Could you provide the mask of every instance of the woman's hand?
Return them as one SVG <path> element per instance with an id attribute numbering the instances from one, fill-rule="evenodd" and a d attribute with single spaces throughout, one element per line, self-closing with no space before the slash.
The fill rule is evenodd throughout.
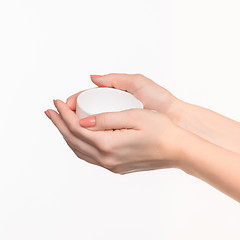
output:
<path id="1" fill-rule="evenodd" d="M 177 101 L 177 98 L 173 96 L 170 92 L 153 81 L 143 75 L 139 74 L 110 73 L 105 75 L 91 75 L 91 79 L 93 83 L 100 87 L 109 87 L 127 91 L 132 94 L 137 98 L 143 103 L 145 109 L 150 109 L 155 110 L 161 113 L 167 113 L 173 111 L 172 109 Z M 78 96 L 82 91 L 69 97 L 66 102 L 72 110 L 76 110 L 76 100 Z"/>
<path id="2" fill-rule="evenodd" d="M 66 103 L 60 100 L 55 101 L 55 105 L 60 114 L 51 109 L 46 112 L 60 132 L 69 146 L 78 157 L 90 163 L 101 166 L 115 173 L 124 174 L 133 172 L 175 167 L 205 181 L 240 202 L 240 177 L 239 173 L 240 165 L 239 144 L 240 128 L 238 122 L 204 108 L 186 103 L 176 98 L 166 90 L 142 75 L 137 74 L 109 74 L 100 77 L 92 76 L 92 81 L 100 87 L 114 87 L 119 89 L 126 90 L 136 96 L 144 105 L 144 109 L 134 109 L 111 113 L 96 114 L 80 121 L 75 112 L 77 98 L 79 92 L 68 98 Z M 149 109 L 159 111 L 154 112 Z"/>
<path id="3" fill-rule="evenodd" d="M 92 74 L 91 79 L 97 86 L 104 87 L 112 87 L 130 92 L 142 102 L 145 108 L 155 110 L 166 115 L 175 125 L 204 139 L 210 142 L 229 150 L 240 154 L 240 123 L 217 113 L 211 110 L 185 102 L 173 96 L 170 92 L 148 78 L 140 74 L 122 74 L 112 73 L 98 77 L 93 75 Z M 67 99 L 67 103 L 72 110 L 76 110 L 76 100 L 80 91 Z"/>
<path id="4" fill-rule="evenodd" d="M 171 122 L 165 115 L 145 109 L 133 109 L 115 112 L 104 113 L 93 115 L 80 121 L 75 112 L 71 110 L 67 104 L 60 100 L 55 100 L 55 105 L 60 114 L 50 109 L 48 111 L 53 122 L 63 136 L 66 142 L 78 157 L 87 161 L 87 162 L 101 166 L 115 173 L 124 174 L 132 172 L 143 171 L 164 168 L 169 168 L 174 167 L 179 168 L 183 165 L 178 160 L 178 145 L 180 129 Z"/>

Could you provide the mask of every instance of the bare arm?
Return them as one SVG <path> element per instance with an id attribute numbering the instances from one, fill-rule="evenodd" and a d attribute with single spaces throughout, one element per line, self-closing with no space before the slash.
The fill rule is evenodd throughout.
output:
<path id="1" fill-rule="evenodd" d="M 240 202 L 240 155 L 238 154 L 222 148 L 186 131 L 181 131 L 183 132 L 179 135 L 181 139 L 180 144 L 180 150 L 179 157 L 184 164 L 182 168 L 185 172 L 198 178 L 208 183 L 222 192 L 228 195 L 234 199 Z"/>
<path id="2" fill-rule="evenodd" d="M 119 89 L 126 90 L 131 93 L 140 100 L 144 104 L 144 108 L 153 109 L 168 116 L 176 125 L 181 127 L 213 143 L 236 153 L 240 153 L 240 123 L 237 122 L 208 109 L 185 102 L 177 98 L 166 89 L 162 87 L 150 79 L 140 74 L 109 74 L 98 77 L 92 75 L 91 79 L 95 85 L 102 87 L 113 87 Z M 73 100 L 76 98 L 77 94 L 71 97 L 68 102 L 72 109 L 76 108 Z"/>
<path id="3" fill-rule="evenodd" d="M 182 101 L 177 98 L 169 110 L 168 115 L 173 122 L 184 130 L 179 141 L 181 147 L 180 158 L 186 165 L 181 168 L 189 174 L 194 176 L 206 182 L 236 200 L 240 202 L 240 123 L 224 116 L 209 109 Z"/>
<path id="4" fill-rule="evenodd" d="M 144 76 L 139 74 L 109 74 L 102 76 L 92 77 L 92 81 L 99 87 L 114 87 L 119 89 L 126 90 L 142 101 L 146 109 L 153 109 L 166 116 L 174 122 L 174 126 L 169 123 L 163 124 L 167 119 L 155 124 L 150 118 L 144 126 L 151 128 L 151 126 L 162 126 L 163 128 L 159 130 L 159 135 L 155 128 L 147 142 L 150 142 L 157 133 L 162 139 L 161 143 L 155 149 L 160 148 L 164 153 L 171 152 L 169 159 L 174 160 L 175 166 L 192 175 L 210 184 L 240 202 L 240 123 L 208 109 L 181 101 L 174 96 L 168 91 Z M 171 167 L 165 157 L 161 159 L 163 155 L 159 156 L 160 163 L 157 167 L 149 161 L 149 158 L 155 151 L 150 150 L 147 159 L 145 169 L 142 165 L 138 167 L 134 165 L 135 171 L 158 168 Z M 131 151 L 129 150 L 127 155 L 129 158 L 126 164 L 132 167 L 131 162 L 132 157 L 130 153 L 133 149 L 132 144 L 126 144 L 121 149 L 119 145 L 116 149 L 120 149 L 121 154 L 126 151 L 125 146 L 131 146 Z M 75 110 L 77 93 L 68 99 L 67 103 L 73 111 Z M 168 134 L 174 131 L 174 136 L 164 137 L 163 132 Z M 140 147 L 136 151 L 139 158 L 139 149 L 148 149 Z M 159 141 L 154 140 L 152 146 Z M 118 156 L 115 150 L 113 156 Z M 125 143 L 129 137 L 121 142 Z M 121 145 L 119 139 L 116 143 Z M 135 139 L 146 139 L 146 137 L 140 138 Z M 126 122 L 130 121 L 129 116 Z M 124 156 L 123 160 L 126 160 L 126 156 Z M 146 152 L 142 155 L 147 156 Z"/>
<path id="5" fill-rule="evenodd" d="M 190 132 L 195 134 L 201 137 L 206 140 L 226 149 L 227 149 L 236 153 L 240 153 L 240 123 L 208 109 L 179 100 L 176 100 L 173 105 L 169 113 L 169 117 L 179 126 Z"/>

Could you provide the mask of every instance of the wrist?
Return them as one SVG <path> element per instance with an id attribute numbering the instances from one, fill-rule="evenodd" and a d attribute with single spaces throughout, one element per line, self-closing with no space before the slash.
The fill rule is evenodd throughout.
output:
<path id="1" fill-rule="evenodd" d="M 185 102 L 175 97 L 171 104 L 166 114 L 171 120 L 172 122 L 178 126 L 181 126 L 183 124 L 184 114 L 186 111 L 188 107 L 188 103 Z"/>
<path id="2" fill-rule="evenodd" d="M 164 149 L 164 156 L 162 156 L 162 159 L 166 159 L 168 163 L 168 167 L 172 168 L 176 168 L 182 170 L 186 172 L 189 172 L 191 168 L 191 163 L 187 157 L 186 159 L 188 147 L 191 146 L 190 138 L 189 133 L 191 136 L 191 134 L 182 128 L 177 126 L 177 125 L 172 123 L 170 127 L 168 127 L 167 134 L 163 142 L 161 136 L 160 144 L 160 148 L 158 149 Z"/>
<path id="3" fill-rule="evenodd" d="M 171 146 L 172 150 L 172 155 L 170 156 L 174 163 L 176 168 L 180 169 L 181 170 L 190 175 L 193 175 L 194 169 L 193 171 L 194 161 L 194 157 L 193 159 L 191 155 L 192 153 L 192 147 L 198 145 L 198 141 L 199 141 L 198 137 L 182 128 L 175 125 L 175 133 L 173 137 L 172 138 L 172 142 Z"/>
<path id="4" fill-rule="evenodd" d="M 199 170 L 200 168 L 205 166 L 207 162 L 206 159 L 206 151 L 207 153 L 210 148 L 216 147 L 216 146 L 200 137 L 199 136 L 184 129 L 179 127 L 180 131 L 180 133 L 177 140 L 178 141 L 178 145 L 176 153 L 177 153 L 177 157 L 179 165 L 179 169 L 190 175 L 194 176 L 199 178 Z"/>

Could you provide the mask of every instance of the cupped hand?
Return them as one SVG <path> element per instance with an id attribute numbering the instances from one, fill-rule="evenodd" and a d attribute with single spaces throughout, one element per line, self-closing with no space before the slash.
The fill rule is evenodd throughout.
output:
<path id="1" fill-rule="evenodd" d="M 179 128 L 175 125 L 163 114 L 146 109 L 132 109 L 116 112 L 110 112 L 93 115 L 80 121 L 76 114 L 67 104 L 60 100 L 56 100 L 55 104 L 59 113 L 51 109 L 48 111 L 53 122 L 58 129 L 69 146 L 78 157 L 90 163 L 101 166 L 115 173 L 124 174 L 132 172 L 142 171 L 173 167 L 180 168 L 181 164 L 178 160 L 178 152 Z"/>
<path id="2" fill-rule="evenodd" d="M 141 74 L 136 74 L 114 73 L 103 75 L 91 75 L 91 81 L 99 87 L 109 87 L 118 89 L 126 91 L 132 94 L 137 98 L 143 103 L 145 109 L 150 109 L 158 111 L 158 112 L 167 114 L 175 104 L 177 102 L 177 98 L 173 96 L 170 92 L 156 83 L 150 79 Z M 72 110 L 76 110 L 76 100 L 78 96 L 82 91 L 80 91 L 69 97 L 66 102 Z"/>

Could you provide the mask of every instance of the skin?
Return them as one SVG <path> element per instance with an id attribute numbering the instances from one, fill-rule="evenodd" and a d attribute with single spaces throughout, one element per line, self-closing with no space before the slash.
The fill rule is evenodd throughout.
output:
<path id="1" fill-rule="evenodd" d="M 51 119 L 62 135 L 68 145 L 78 157 L 88 162 L 105 168 L 114 173 L 123 174 L 134 172 L 160 169 L 165 168 L 177 168 L 206 182 L 236 200 L 240 202 L 240 123 L 205 108 L 184 102 L 178 99 L 167 90 L 141 74 L 122 74 L 113 73 L 104 75 L 91 77 L 92 82 L 99 87 L 112 87 L 130 92 L 143 103 L 145 109 L 134 109 L 111 113 L 102 113 L 91 116 L 95 121 L 95 125 L 91 127 L 84 127 L 75 113 L 77 97 L 82 91 L 70 96 L 65 103 L 59 99 L 54 102 L 58 112 L 52 109 L 47 110 Z"/>

